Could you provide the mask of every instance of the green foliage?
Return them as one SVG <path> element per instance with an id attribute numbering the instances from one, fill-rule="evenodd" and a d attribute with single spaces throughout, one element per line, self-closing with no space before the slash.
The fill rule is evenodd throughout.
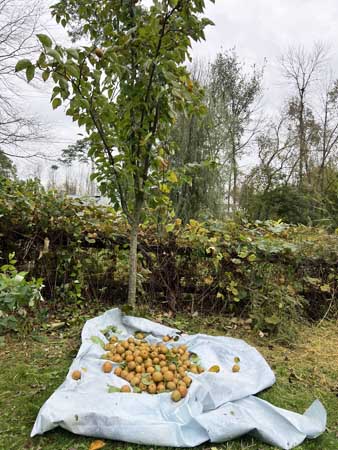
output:
<path id="1" fill-rule="evenodd" d="M 59 195 L 53 191 L 46 191 L 38 181 L 13 181 L 6 179 L 0 179 L 0 236 L 7 239 L 1 239 L 0 252 L 4 255 L 15 251 L 20 263 L 29 268 L 31 274 L 44 278 L 44 296 L 60 304 L 82 302 L 84 297 L 101 298 L 109 286 L 109 272 L 112 262 L 112 252 L 104 249 L 101 239 L 114 233 L 123 234 L 126 229 L 126 222 L 120 219 L 112 208 L 105 208 L 89 203 L 84 200 L 72 200 Z M 99 248 L 90 248 L 95 245 L 99 240 Z"/>
<path id="2" fill-rule="evenodd" d="M 0 267 L 0 334 L 10 330 L 17 331 L 19 324 L 27 318 L 28 313 L 36 308 L 41 300 L 42 279 L 31 279 L 29 282 L 26 278 L 29 273 L 22 271 L 17 271 L 16 266 L 16 262 L 14 253 L 9 255 L 9 262 Z"/>
<path id="3" fill-rule="evenodd" d="M 139 228 L 138 275 L 139 304 L 145 303 L 155 308 L 169 308 L 173 310 L 211 312 L 243 316 L 258 330 L 283 336 L 291 333 L 300 318 L 321 319 L 327 313 L 331 317 L 338 313 L 336 294 L 338 290 L 336 272 L 338 245 L 337 235 L 327 233 L 324 229 L 288 225 L 280 221 L 213 221 L 199 222 L 193 219 L 184 225 L 180 219 L 169 216 L 158 230 L 157 210 L 147 210 L 147 220 Z M 43 277 L 45 286 L 43 292 L 47 308 L 84 307 L 90 301 L 125 303 L 128 278 L 129 226 L 124 217 L 109 207 L 98 206 L 78 199 L 65 198 L 52 191 L 45 191 L 35 180 L 26 182 L 3 180 L 0 184 L 0 233 L 7 238 L 1 241 L 0 250 L 4 256 L 15 250 L 20 266 L 30 269 L 30 276 Z"/>
<path id="4" fill-rule="evenodd" d="M 246 148 L 254 135 L 257 120 L 255 107 L 261 93 L 263 71 L 253 68 L 249 73 L 233 49 L 220 54 L 208 65 L 196 64 L 192 65 L 192 78 L 194 83 L 203 86 L 204 90 L 203 106 L 205 114 L 200 118 L 196 113 L 188 117 L 181 113 L 172 129 L 171 138 L 174 144 L 175 151 L 168 159 L 176 171 L 183 167 L 188 178 L 174 189 L 171 196 L 176 214 L 185 221 L 191 219 L 223 218 L 227 211 L 228 215 L 237 208 L 240 182 L 239 159 L 245 154 Z"/>
<path id="5" fill-rule="evenodd" d="M 333 230 L 338 227 L 338 172 L 335 170 L 331 170 L 329 180 L 325 187 L 323 192 L 318 192 L 314 186 L 310 186 L 300 189 L 297 185 L 276 183 L 267 189 L 261 189 L 255 185 L 258 180 L 253 180 L 242 188 L 240 204 L 245 213 L 250 220 L 265 220 L 269 219 L 276 220 L 280 219 L 286 222 L 295 224 L 316 225 L 322 225 L 329 229 Z"/>
<path id="6" fill-rule="evenodd" d="M 15 178 L 16 174 L 16 168 L 14 164 L 11 160 L 4 152 L 0 150 L 0 177 L 11 178 Z"/>
<path id="7" fill-rule="evenodd" d="M 92 45 L 76 49 L 54 45 L 47 35 L 38 34 L 43 50 L 35 65 L 27 60 L 18 61 L 16 71 L 26 70 L 28 82 L 34 75 L 33 69 L 38 68 L 46 80 L 51 76 L 55 85 L 51 99 L 54 110 L 67 101 L 67 112 L 80 126 L 84 126 L 88 136 L 89 149 L 88 156 L 94 160 L 97 169 L 95 176 L 103 193 L 109 196 L 116 205 L 120 205 L 129 219 L 133 221 L 133 210 L 148 196 L 153 199 L 154 185 L 159 186 L 158 167 L 158 158 L 171 151 L 165 144 L 177 110 L 187 113 L 197 110 L 200 93 L 198 87 L 194 88 L 184 64 L 189 54 L 191 40 L 204 40 L 204 28 L 212 22 L 200 17 L 204 7 L 204 0 L 161 2 L 155 2 L 148 8 L 132 0 L 119 3 L 109 0 L 100 0 L 94 11 L 90 0 L 81 1 L 67 0 L 56 4 L 51 8 L 55 19 L 70 31 L 78 25 L 78 31 L 89 38 Z M 158 194 L 168 194 L 165 189 L 159 189 Z"/>
<path id="8" fill-rule="evenodd" d="M 281 219 L 286 222 L 295 224 L 300 223 L 307 224 L 310 218 L 315 219 L 314 215 L 316 212 L 313 208 L 313 203 L 309 194 L 294 186 L 282 185 L 265 192 L 254 192 L 247 190 L 243 190 L 242 197 L 242 206 L 248 216 L 252 220 L 266 220 L 269 218 L 273 220 Z M 317 210 L 317 219 L 320 216 Z"/>

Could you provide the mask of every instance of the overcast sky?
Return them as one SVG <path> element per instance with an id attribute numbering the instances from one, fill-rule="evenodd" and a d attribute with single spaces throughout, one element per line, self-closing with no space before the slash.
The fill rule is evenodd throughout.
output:
<path id="1" fill-rule="evenodd" d="M 285 94 L 286 87 L 283 83 L 278 68 L 278 58 L 289 45 L 302 45 L 309 50 L 317 40 L 330 45 L 333 67 L 338 77 L 338 0 L 216 0 L 215 5 L 207 0 L 206 16 L 212 19 L 216 26 L 207 28 L 206 37 L 206 42 L 194 44 L 192 54 L 193 58 L 202 58 L 206 60 L 212 60 L 219 51 L 235 47 L 239 57 L 250 67 L 253 63 L 262 66 L 266 60 L 264 87 L 265 85 L 264 106 L 270 111 L 277 110 Z M 49 132 L 50 136 L 45 144 L 45 148 L 51 155 L 55 155 L 64 147 L 77 140 L 80 130 L 65 116 L 63 108 L 53 111 L 49 103 L 50 86 L 35 88 L 23 86 L 26 110 L 40 116 Z M 59 41 L 64 41 L 64 32 L 50 19 L 45 19 L 46 30 Z M 20 164 L 20 175 L 31 175 L 36 169 L 36 162 Z M 46 163 L 49 168 L 51 163 Z"/>

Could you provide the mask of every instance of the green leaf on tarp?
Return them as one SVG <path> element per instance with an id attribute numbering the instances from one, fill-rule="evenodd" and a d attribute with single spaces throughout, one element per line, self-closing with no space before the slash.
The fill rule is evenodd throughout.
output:
<path id="1" fill-rule="evenodd" d="M 191 362 L 192 362 L 196 365 L 198 365 L 202 362 L 201 361 L 198 355 L 197 354 L 192 352 L 191 354 L 190 352 L 190 358 L 189 358 Z"/>
<path id="2" fill-rule="evenodd" d="M 105 328 L 105 329 L 99 331 L 108 339 L 109 336 L 113 333 L 117 333 L 118 331 L 116 327 L 112 325 L 110 325 Z"/>
<path id="3" fill-rule="evenodd" d="M 141 378 L 143 384 L 147 386 L 149 386 L 153 381 L 151 379 L 150 374 L 146 373 L 147 374 L 143 374 Z"/>
<path id="4" fill-rule="evenodd" d="M 107 391 L 108 393 L 112 393 L 121 392 L 121 389 L 115 386 L 109 385 L 107 385 L 108 387 Z"/>
<path id="5" fill-rule="evenodd" d="M 92 336 L 90 339 L 93 343 L 99 345 L 104 349 L 105 345 L 104 341 L 100 338 L 97 336 Z"/>

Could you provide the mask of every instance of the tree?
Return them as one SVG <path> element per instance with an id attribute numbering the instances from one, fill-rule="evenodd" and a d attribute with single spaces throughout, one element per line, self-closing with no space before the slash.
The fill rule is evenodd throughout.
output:
<path id="1" fill-rule="evenodd" d="M 292 157 L 294 150 L 294 138 L 291 132 L 288 114 L 283 110 L 276 119 L 271 119 L 256 137 L 255 141 L 259 162 L 244 179 L 241 189 L 240 198 L 240 207 L 247 211 L 255 209 L 255 218 L 261 218 L 261 212 L 267 210 L 266 205 L 259 201 L 252 202 L 255 196 L 262 200 L 270 190 L 287 183 L 293 172 L 294 163 Z M 251 217 L 253 212 L 250 212 Z"/>
<path id="2" fill-rule="evenodd" d="M 176 214 L 185 221 L 208 216 L 221 217 L 224 207 L 224 187 L 223 166 L 219 163 L 222 159 L 221 148 L 219 141 L 219 130 L 215 128 L 216 112 L 209 87 L 210 79 L 210 66 L 201 60 L 192 64 L 191 73 L 193 81 L 203 87 L 204 93 L 203 103 L 206 113 L 202 116 L 196 113 L 188 117 L 182 113 L 179 114 L 178 119 L 172 130 L 171 137 L 175 146 L 175 150 L 168 160 L 174 170 L 179 170 L 184 167 L 185 182 L 184 176 L 180 175 L 180 182 L 172 192 L 171 196 Z"/>
<path id="3" fill-rule="evenodd" d="M 12 161 L 11 160 L 5 153 L 0 150 L 0 176 L 7 178 L 15 178 L 16 174 L 16 168 Z"/>
<path id="4" fill-rule="evenodd" d="M 95 172 L 95 162 L 93 157 L 89 157 L 88 153 L 90 150 L 90 142 L 87 138 L 83 138 L 78 140 L 73 144 L 63 149 L 61 156 L 59 159 L 60 163 L 65 166 L 69 169 L 75 161 L 84 164 L 88 166 L 90 163 L 90 170 L 86 176 L 85 193 L 91 195 L 95 195 L 97 192 L 97 187 L 95 181 L 91 178 Z M 64 187 L 65 191 L 74 194 L 76 193 L 76 183 L 70 181 L 69 176 L 68 170 L 66 176 L 66 181 Z"/>
<path id="5" fill-rule="evenodd" d="M 17 150 L 19 147 L 21 151 L 20 157 L 33 156 L 23 148 L 23 144 L 38 139 L 41 135 L 41 127 L 36 120 L 30 117 L 22 111 L 20 103 L 17 105 L 14 98 L 18 96 L 16 82 L 18 81 L 14 73 L 14 69 L 18 59 L 30 56 L 38 47 L 36 44 L 34 36 L 38 22 L 39 12 L 39 2 L 27 2 L 23 0 L 0 0 L 0 43 L 1 47 L 0 56 L 0 145 L 3 153 L 12 157 L 18 157 Z"/>
<path id="6" fill-rule="evenodd" d="M 308 97 L 313 85 L 315 81 L 318 81 L 318 76 L 326 58 L 327 51 L 324 45 L 320 43 L 316 43 L 311 52 L 307 52 L 303 47 L 290 47 L 286 53 L 281 59 L 281 64 L 284 76 L 291 84 L 296 96 L 296 101 L 294 101 L 295 110 L 294 111 L 297 122 L 298 134 L 298 182 L 301 187 L 304 181 L 304 175 L 310 173 L 309 160 L 309 151 L 306 138 L 306 116 L 308 104 Z"/>
<path id="7" fill-rule="evenodd" d="M 61 156 L 59 159 L 60 163 L 65 164 L 63 165 L 69 166 L 75 161 L 81 162 L 86 164 L 93 159 L 88 157 L 88 153 L 90 149 L 90 141 L 85 138 L 77 140 L 74 145 L 73 143 L 64 149 L 63 148 Z"/>
<path id="8" fill-rule="evenodd" d="M 57 165 L 53 164 L 50 168 L 48 184 L 48 189 L 56 189 L 56 182 L 57 172 L 59 168 Z"/>
<path id="9" fill-rule="evenodd" d="M 320 123 L 321 129 L 320 133 L 319 158 L 319 184 L 320 192 L 324 194 L 325 186 L 325 181 L 326 169 L 332 159 L 338 160 L 336 155 L 338 144 L 338 79 L 333 82 L 329 82 L 325 87 L 321 100 L 321 106 Z"/>
<path id="10" fill-rule="evenodd" d="M 171 127 L 175 120 L 177 110 L 193 112 L 199 104 L 200 90 L 191 80 L 184 63 L 189 56 L 191 41 L 204 39 L 204 29 L 211 21 L 200 16 L 204 9 L 204 0 L 167 0 L 155 1 L 148 9 L 136 0 L 100 0 L 94 3 L 90 0 L 63 0 L 54 5 L 52 11 L 56 21 L 72 29 L 76 25 L 82 35 L 86 35 L 92 44 L 76 49 L 54 45 L 47 35 L 38 35 L 43 48 L 40 56 L 35 64 L 26 60 L 20 61 L 16 67 L 17 71 L 26 70 L 28 80 L 32 79 L 37 68 L 45 81 L 51 76 L 55 85 L 52 96 L 52 105 L 55 109 L 63 103 L 67 104 L 67 113 L 81 126 L 85 127 L 90 143 L 89 157 L 93 157 L 96 165 L 96 178 L 103 193 L 108 196 L 116 206 L 121 206 L 130 224 L 130 247 L 128 301 L 132 307 L 136 303 L 136 287 L 138 227 L 145 207 L 171 191 L 159 175 L 159 169 L 166 155 L 171 151 L 168 139 Z M 169 170 L 166 181 L 175 180 Z"/>
<path id="11" fill-rule="evenodd" d="M 236 209 L 238 201 L 238 183 L 239 173 L 238 160 L 243 154 L 248 145 L 257 132 L 259 121 L 252 126 L 253 117 L 257 106 L 257 101 L 262 89 L 261 85 L 263 70 L 258 70 L 254 67 L 251 74 L 247 74 L 243 65 L 239 60 L 237 54 L 233 49 L 224 53 L 218 54 L 215 61 L 211 67 L 211 80 L 210 87 L 214 102 L 217 106 L 218 115 L 216 125 L 223 130 L 223 149 L 225 150 L 224 161 L 229 167 L 228 208 L 230 212 L 230 198 L 232 197 L 232 207 Z"/>

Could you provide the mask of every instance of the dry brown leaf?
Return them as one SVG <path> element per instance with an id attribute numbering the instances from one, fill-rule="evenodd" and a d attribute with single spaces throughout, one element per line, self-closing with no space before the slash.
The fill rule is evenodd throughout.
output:
<path id="1" fill-rule="evenodd" d="M 104 441 L 100 440 L 96 440 L 92 442 L 89 448 L 89 450 L 98 450 L 104 447 L 107 444 Z"/>

